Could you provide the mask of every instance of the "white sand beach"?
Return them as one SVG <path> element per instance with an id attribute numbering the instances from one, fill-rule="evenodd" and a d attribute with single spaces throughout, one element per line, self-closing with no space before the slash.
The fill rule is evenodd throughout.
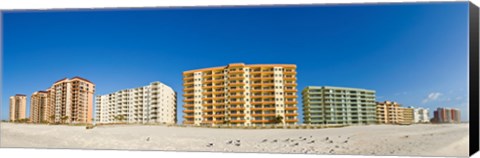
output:
<path id="1" fill-rule="evenodd" d="M 101 126 L 88 130 L 81 126 L 42 125 L 1 123 L 1 132 L 0 147 L 54 148 L 106 149 L 151 150 L 197 151 L 236 152 L 298 153 L 311 154 L 383 155 L 426 156 L 468 156 L 468 148 L 469 128 L 468 124 L 450 124 L 432 125 L 424 124 L 406 126 L 392 125 L 381 125 L 353 126 L 341 128 L 315 129 L 227 129 L 159 126 L 134 125 Z"/>

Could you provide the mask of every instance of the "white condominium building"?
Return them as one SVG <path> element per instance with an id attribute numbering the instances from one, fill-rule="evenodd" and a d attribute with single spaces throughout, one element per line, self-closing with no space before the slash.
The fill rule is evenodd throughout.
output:
<path id="1" fill-rule="evenodd" d="M 96 96 L 96 123 L 104 124 L 109 123 L 151 123 L 174 124 L 176 123 L 176 92 L 170 87 L 158 81 L 145 86 L 136 88 L 121 90 L 114 93 L 98 96 Z"/>
<path id="2" fill-rule="evenodd" d="M 414 109 L 414 123 L 426 123 L 430 122 L 429 113 L 428 109 L 422 108 L 418 107 L 420 108 L 409 107 Z"/>

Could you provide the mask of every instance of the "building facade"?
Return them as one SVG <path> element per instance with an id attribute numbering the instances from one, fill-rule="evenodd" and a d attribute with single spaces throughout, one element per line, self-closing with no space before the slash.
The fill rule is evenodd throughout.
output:
<path id="1" fill-rule="evenodd" d="M 19 121 L 25 119 L 26 119 L 26 95 L 20 94 L 16 94 L 15 96 L 11 96 L 9 99 L 10 103 L 10 121 L 13 122 Z"/>
<path id="2" fill-rule="evenodd" d="M 48 92 L 46 91 L 36 91 L 38 92 L 34 92 L 30 98 L 30 121 L 33 123 L 43 123 L 48 122 L 49 117 L 48 114 L 51 114 L 50 109 L 48 105 Z"/>
<path id="3" fill-rule="evenodd" d="M 434 117 L 432 120 L 433 123 L 460 123 L 461 121 L 461 117 L 460 110 L 455 108 L 448 108 L 440 107 L 435 110 L 434 113 Z"/>
<path id="4" fill-rule="evenodd" d="M 414 122 L 414 110 L 413 108 L 401 107 L 400 109 L 404 111 L 402 111 L 403 115 L 403 122 L 402 120 L 401 124 L 413 124 Z"/>
<path id="5" fill-rule="evenodd" d="M 414 121 L 412 122 L 417 123 L 428 123 L 430 122 L 429 113 L 428 109 L 418 107 L 418 108 L 413 107 L 409 107 L 409 108 L 413 108 L 414 110 Z"/>
<path id="6" fill-rule="evenodd" d="M 371 90 L 352 88 L 321 86 L 307 86 L 302 92 L 303 103 L 304 119 L 304 124 L 347 124 L 345 125 L 354 124 L 372 124 L 376 123 L 376 114 L 375 91 Z"/>
<path id="7" fill-rule="evenodd" d="M 75 124 L 92 123 L 93 119 L 92 115 L 93 113 L 93 97 L 95 90 L 95 85 L 90 81 L 86 79 L 79 77 L 74 77 L 71 79 L 65 78 L 60 80 L 56 82 L 47 90 L 48 94 L 48 107 L 49 111 L 47 115 L 50 123 L 66 123 Z"/>
<path id="8" fill-rule="evenodd" d="M 96 96 L 96 123 L 106 124 L 111 123 L 140 123 L 144 124 L 149 123 L 176 124 L 176 103 L 177 99 L 176 92 L 170 87 L 160 82 L 153 82 L 146 86 L 118 91 L 114 93 L 98 96 Z"/>
<path id="9" fill-rule="evenodd" d="M 399 103 L 390 101 L 385 101 L 383 102 L 377 102 L 376 110 L 377 118 L 377 122 L 380 124 L 399 124 L 403 123 L 404 120 L 403 115 L 404 117 L 403 111 L 404 111 Z"/>
<path id="10" fill-rule="evenodd" d="M 192 125 L 206 125 L 259 126 L 285 124 L 293 125 L 297 123 L 297 100 L 296 65 L 286 64 L 262 64 L 248 65 L 241 63 L 236 63 L 225 66 L 192 70 L 183 72 L 184 89 L 183 100 L 184 106 L 183 117 L 184 119 L 183 124 Z"/>

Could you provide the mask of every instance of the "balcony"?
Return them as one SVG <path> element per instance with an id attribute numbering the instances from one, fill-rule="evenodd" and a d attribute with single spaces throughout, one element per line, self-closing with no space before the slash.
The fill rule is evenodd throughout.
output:
<path id="1" fill-rule="evenodd" d="M 239 89 L 230 89 L 227 91 L 232 92 L 243 92 L 246 90 L 242 88 L 237 88 Z"/>
<path id="2" fill-rule="evenodd" d="M 247 114 L 241 113 L 237 113 L 233 114 L 233 113 L 229 115 L 232 117 L 242 117 L 246 115 Z"/>
<path id="3" fill-rule="evenodd" d="M 292 119 L 290 120 L 285 120 L 285 122 L 290 123 L 294 123 L 298 121 L 297 119 Z"/>
<path id="4" fill-rule="evenodd" d="M 189 80 L 193 80 L 194 76 L 192 75 L 190 76 L 184 76 L 183 80 L 185 81 Z"/>
<path id="5" fill-rule="evenodd" d="M 193 93 L 187 93 L 183 94 L 184 97 L 193 96 L 195 94 Z"/>
<path id="6" fill-rule="evenodd" d="M 284 92 L 297 92 L 297 89 L 284 89 Z"/>
<path id="7" fill-rule="evenodd" d="M 245 107 L 231 107 L 230 110 L 232 111 L 241 110 L 245 110 Z"/>
<path id="8" fill-rule="evenodd" d="M 288 98 L 297 98 L 297 96 L 295 95 L 286 95 L 283 97 Z"/>
<path id="9" fill-rule="evenodd" d="M 195 100 L 192 98 L 187 98 L 182 101 L 186 102 L 193 102 Z"/>
<path id="10" fill-rule="evenodd" d="M 227 73 L 232 74 L 242 74 L 246 72 L 243 70 L 233 70 L 235 71 L 230 71 Z"/>
<path id="11" fill-rule="evenodd" d="M 205 97 L 207 98 L 202 98 L 203 101 L 206 101 L 214 99 L 211 97 Z"/>
<path id="12" fill-rule="evenodd" d="M 230 123 L 244 123 L 246 121 L 244 120 L 230 120 Z"/>
<path id="13" fill-rule="evenodd" d="M 245 104 L 245 101 L 230 101 L 230 104 Z"/>
<path id="14" fill-rule="evenodd" d="M 193 110 L 183 110 L 184 113 L 193 113 L 195 111 Z"/>
<path id="15" fill-rule="evenodd" d="M 207 108 L 209 109 L 203 109 L 202 112 L 213 112 L 213 109 L 211 108 Z"/>
<path id="16" fill-rule="evenodd" d="M 246 96 L 242 94 L 243 95 L 231 95 L 230 98 L 244 98 Z"/>
<path id="17" fill-rule="evenodd" d="M 285 110 L 297 110 L 299 108 L 295 107 L 285 107 Z"/>
<path id="18" fill-rule="evenodd" d="M 232 86 L 243 86 L 246 84 L 242 82 L 237 82 L 235 83 L 230 83 L 227 85 Z"/>
<path id="19" fill-rule="evenodd" d="M 183 118 L 189 119 L 193 119 L 195 117 L 192 115 L 184 115 Z"/>
<path id="20" fill-rule="evenodd" d="M 283 79 L 287 81 L 292 81 L 296 80 L 296 77 L 284 77 Z"/>
<path id="21" fill-rule="evenodd" d="M 212 91 L 206 91 L 201 93 L 204 95 L 211 95 L 212 93 Z"/>
<path id="22" fill-rule="evenodd" d="M 266 123 L 270 122 L 270 120 L 251 120 L 252 123 Z"/>
<path id="23" fill-rule="evenodd" d="M 227 103 L 223 102 L 217 102 L 212 104 L 215 106 L 224 105 Z"/>
<path id="24" fill-rule="evenodd" d="M 291 116 L 298 116 L 298 114 L 296 113 L 285 113 L 285 116 L 288 116 L 286 117 Z"/>
<path id="25" fill-rule="evenodd" d="M 212 112 L 222 112 L 226 110 L 223 108 L 217 108 L 212 110 L 214 111 Z"/>

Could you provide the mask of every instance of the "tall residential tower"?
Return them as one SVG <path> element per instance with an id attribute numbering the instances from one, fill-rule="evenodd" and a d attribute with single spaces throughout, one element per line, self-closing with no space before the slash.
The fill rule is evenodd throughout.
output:
<path id="1" fill-rule="evenodd" d="M 71 79 L 65 78 L 58 81 L 53 84 L 48 90 L 48 95 L 49 109 L 50 113 L 48 114 L 49 122 L 62 123 L 71 123 L 75 124 L 82 123 L 92 123 L 93 117 L 92 118 L 93 108 L 93 97 L 95 90 L 95 85 L 90 81 L 86 79 L 79 77 L 74 77 Z"/>
<path id="2" fill-rule="evenodd" d="M 184 89 L 183 112 L 184 124 L 199 125 L 222 125 L 245 126 L 258 126 L 288 124 L 297 124 L 297 100 L 296 65 L 288 64 L 258 64 L 248 65 L 241 63 L 236 63 L 225 66 L 208 68 L 186 71 L 183 73 Z"/>
<path id="3" fill-rule="evenodd" d="M 10 99 L 10 121 L 13 122 L 18 121 L 24 119 L 26 119 L 26 95 L 21 94 L 17 94 L 15 96 L 11 96 L 9 99 Z"/>
<path id="4" fill-rule="evenodd" d="M 30 98 L 30 121 L 33 123 L 40 123 L 47 122 L 49 118 L 48 114 L 51 114 L 50 109 L 48 105 L 48 92 L 46 91 L 38 91 L 34 93 L 33 93 L 31 97 Z"/>

